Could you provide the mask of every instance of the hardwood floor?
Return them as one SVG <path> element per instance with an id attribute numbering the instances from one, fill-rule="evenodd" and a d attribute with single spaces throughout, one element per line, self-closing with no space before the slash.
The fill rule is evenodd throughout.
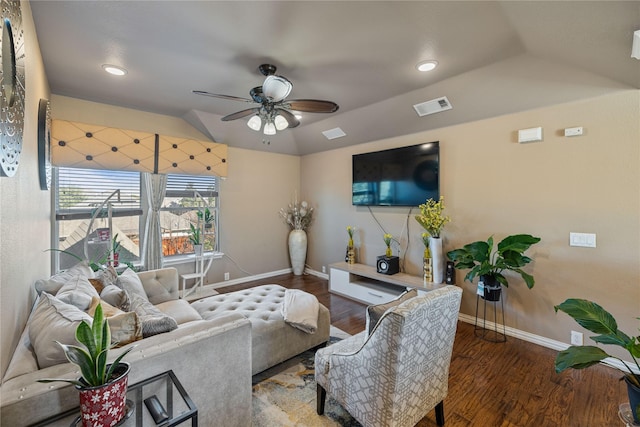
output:
<path id="1" fill-rule="evenodd" d="M 618 404 L 628 401 L 624 381 L 619 381 L 622 375 L 615 369 L 603 366 L 596 366 L 580 371 L 574 370 L 557 375 L 553 368 L 556 351 L 508 336 L 506 343 L 491 343 L 475 337 L 473 325 L 459 321 L 450 369 L 449 392 L 445 402 L 445 427 L 477 426 L 482 427 L 522 427 L 526 426 L 547 427 L 604 427 L 625 425 L 618 419 Z M 363 331 L 365 324 L 365 306 L 342 297 L 328 293 L 328 281 L 311 275 L 296 276 L 289 274 L 218 289 L 222 294 L 263 284 L 276 283 L 288 288 L 301 289 L 313 294 L 330 310 L 333 325 L 351 334 Z M 433 411 L 416 425 L 422 427 L 436 426 L 435 415 Z"/>

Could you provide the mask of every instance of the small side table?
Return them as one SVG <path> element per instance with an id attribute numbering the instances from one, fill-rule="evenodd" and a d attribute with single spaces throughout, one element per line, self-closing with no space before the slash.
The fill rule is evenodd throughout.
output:
<path id="1" fill-rule="evenodd" d="M 172 370 L 169 370 L 129 386 L 127 392 L 127 405 L 131 404 L 133 414 L 122 420 L 118 425 L 141 427 L 146 426 L 150 427 L 155 426 L 169 427 L 176 426 L 190 419 L 192 427 L 198 427 L 198 409 Z M 79 426 L 79 406 L 59 414 L 50 417 L 29 427 L 59 426 L 72 427 Z M 155 423 L 144 404 L 144 399 L 154 395 L 157 396 L 169 416 L 167 420 L 159 424 Z"/>

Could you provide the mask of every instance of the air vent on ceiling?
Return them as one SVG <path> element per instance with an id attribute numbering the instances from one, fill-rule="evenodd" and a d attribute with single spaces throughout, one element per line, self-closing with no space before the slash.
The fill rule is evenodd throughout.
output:
<path id="1" fill-rule="evenodd" d="M 439 98 L 435 99 L 418 104 L 413 105 L 414 109 L 420 117 L 451 109 L 453 109 L 449 101 L 446 96 Z"/>
<path id="2" fill-rule="evenodd" d="M 322 133 L 326 138 L 330 140 L 346 136 L 346 134 L 343 130 L 338 127 L 339 128 L 336 128 L 324 131 Z"/>

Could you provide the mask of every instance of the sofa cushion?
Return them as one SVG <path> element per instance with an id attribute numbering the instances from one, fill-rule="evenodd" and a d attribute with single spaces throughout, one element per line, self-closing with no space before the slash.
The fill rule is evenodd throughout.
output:
<path id="1" fill-rule="evenodd" d="M 142 332 L 143 338 L 158 334 L 172 331 L 178 327 L 176 320 L 162 312 L 148 301 L 135 293 L 131 295 L 131 310 L 136 312 L 140 320 L 142 327 Z"/>
<path id="2" fill-rule="evenodd" d="M 75 332 L 78 324 L 85 320 L 91 323 L 92 319 L 89 315 L 72 305 L 63 302 L 43 291 L 28 324 L 30 341 L 36 355 L 38 364 L 41 369 L 50 366 L 67 362 L 66 357 L 62 349 L 55 341 L 65 344 L 78 344 L 75 338 Z"/>
<path id="3" fill-rule="evenodd" d="M 381 317 L 388 309 L 399 305 L 408 300 L 417 296 L 417 289 L 412 289 L 402 293 L 395 299 L 385 303 L 376 305 L 371 305 L 367 307 L 366 316 L 366 325 L 365 330 L 370 334 L 372 333 Z"/>
<path id="4" fill-rule="evenodd" d="M 184 299 L 179 299 L 177 300 L 171 300 L 156 305 L 155 307 L 167 315 L 175 319 L 178 325 L 196 320 L 202 320 L 202 316 Z"/>
<path id="5" fill-rule="evenodd" d="M 148 302 L 148 298 L 143 286 L 140 278 L 134 271 L 128 268 L 117 278 L 117 285 L 128 293 L 129 298 L 133 299 L 134 293 L 144 300 Z"/>
<path id="6" fill-rule="evenodd" d="M 59 290 L 67 281 L 75 276 L 80 275 L 90 278 L 93 277 L 93 271 L 89 266 L 87 261 L 84 261 L 77 264 L 69 269 L 56 274 L 47 279 L 40 279 L 35 282 L 35 288 L 38 294 L 45 292 L 55 296 Z"/>
<path id="7" fill-rule="evenodd" d="M 85 312 L 90 307 L 93 297 L 98 298 L 99 294 L 89 281 L 87 277 L 80 275 L 76 275 L 68 280 L 66 284 L 62 286 L 56 294 L 56 298 L 63 302 L 73 305 Z"/>

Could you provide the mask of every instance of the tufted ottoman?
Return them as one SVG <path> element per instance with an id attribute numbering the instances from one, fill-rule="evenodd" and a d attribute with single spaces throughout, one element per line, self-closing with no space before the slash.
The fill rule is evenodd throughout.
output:
<path id="1" fill-rule="evenodd" d="M 252 352 L 252 376 L 311 348 L 324 344 L 329 340 L 330 316 L 327 308 L 320 304 L 317 331 L 313 334 L 308 334 L 285 323 L 281 311 L 286 288 L 274 284 L 270 284 L 225 294 L 221 294 L 209 297 L 194 302 L 190 305 L 196 309 L 203 318 L 208 320 L 230 312 L 241 313 L 251 322 Z"/>

